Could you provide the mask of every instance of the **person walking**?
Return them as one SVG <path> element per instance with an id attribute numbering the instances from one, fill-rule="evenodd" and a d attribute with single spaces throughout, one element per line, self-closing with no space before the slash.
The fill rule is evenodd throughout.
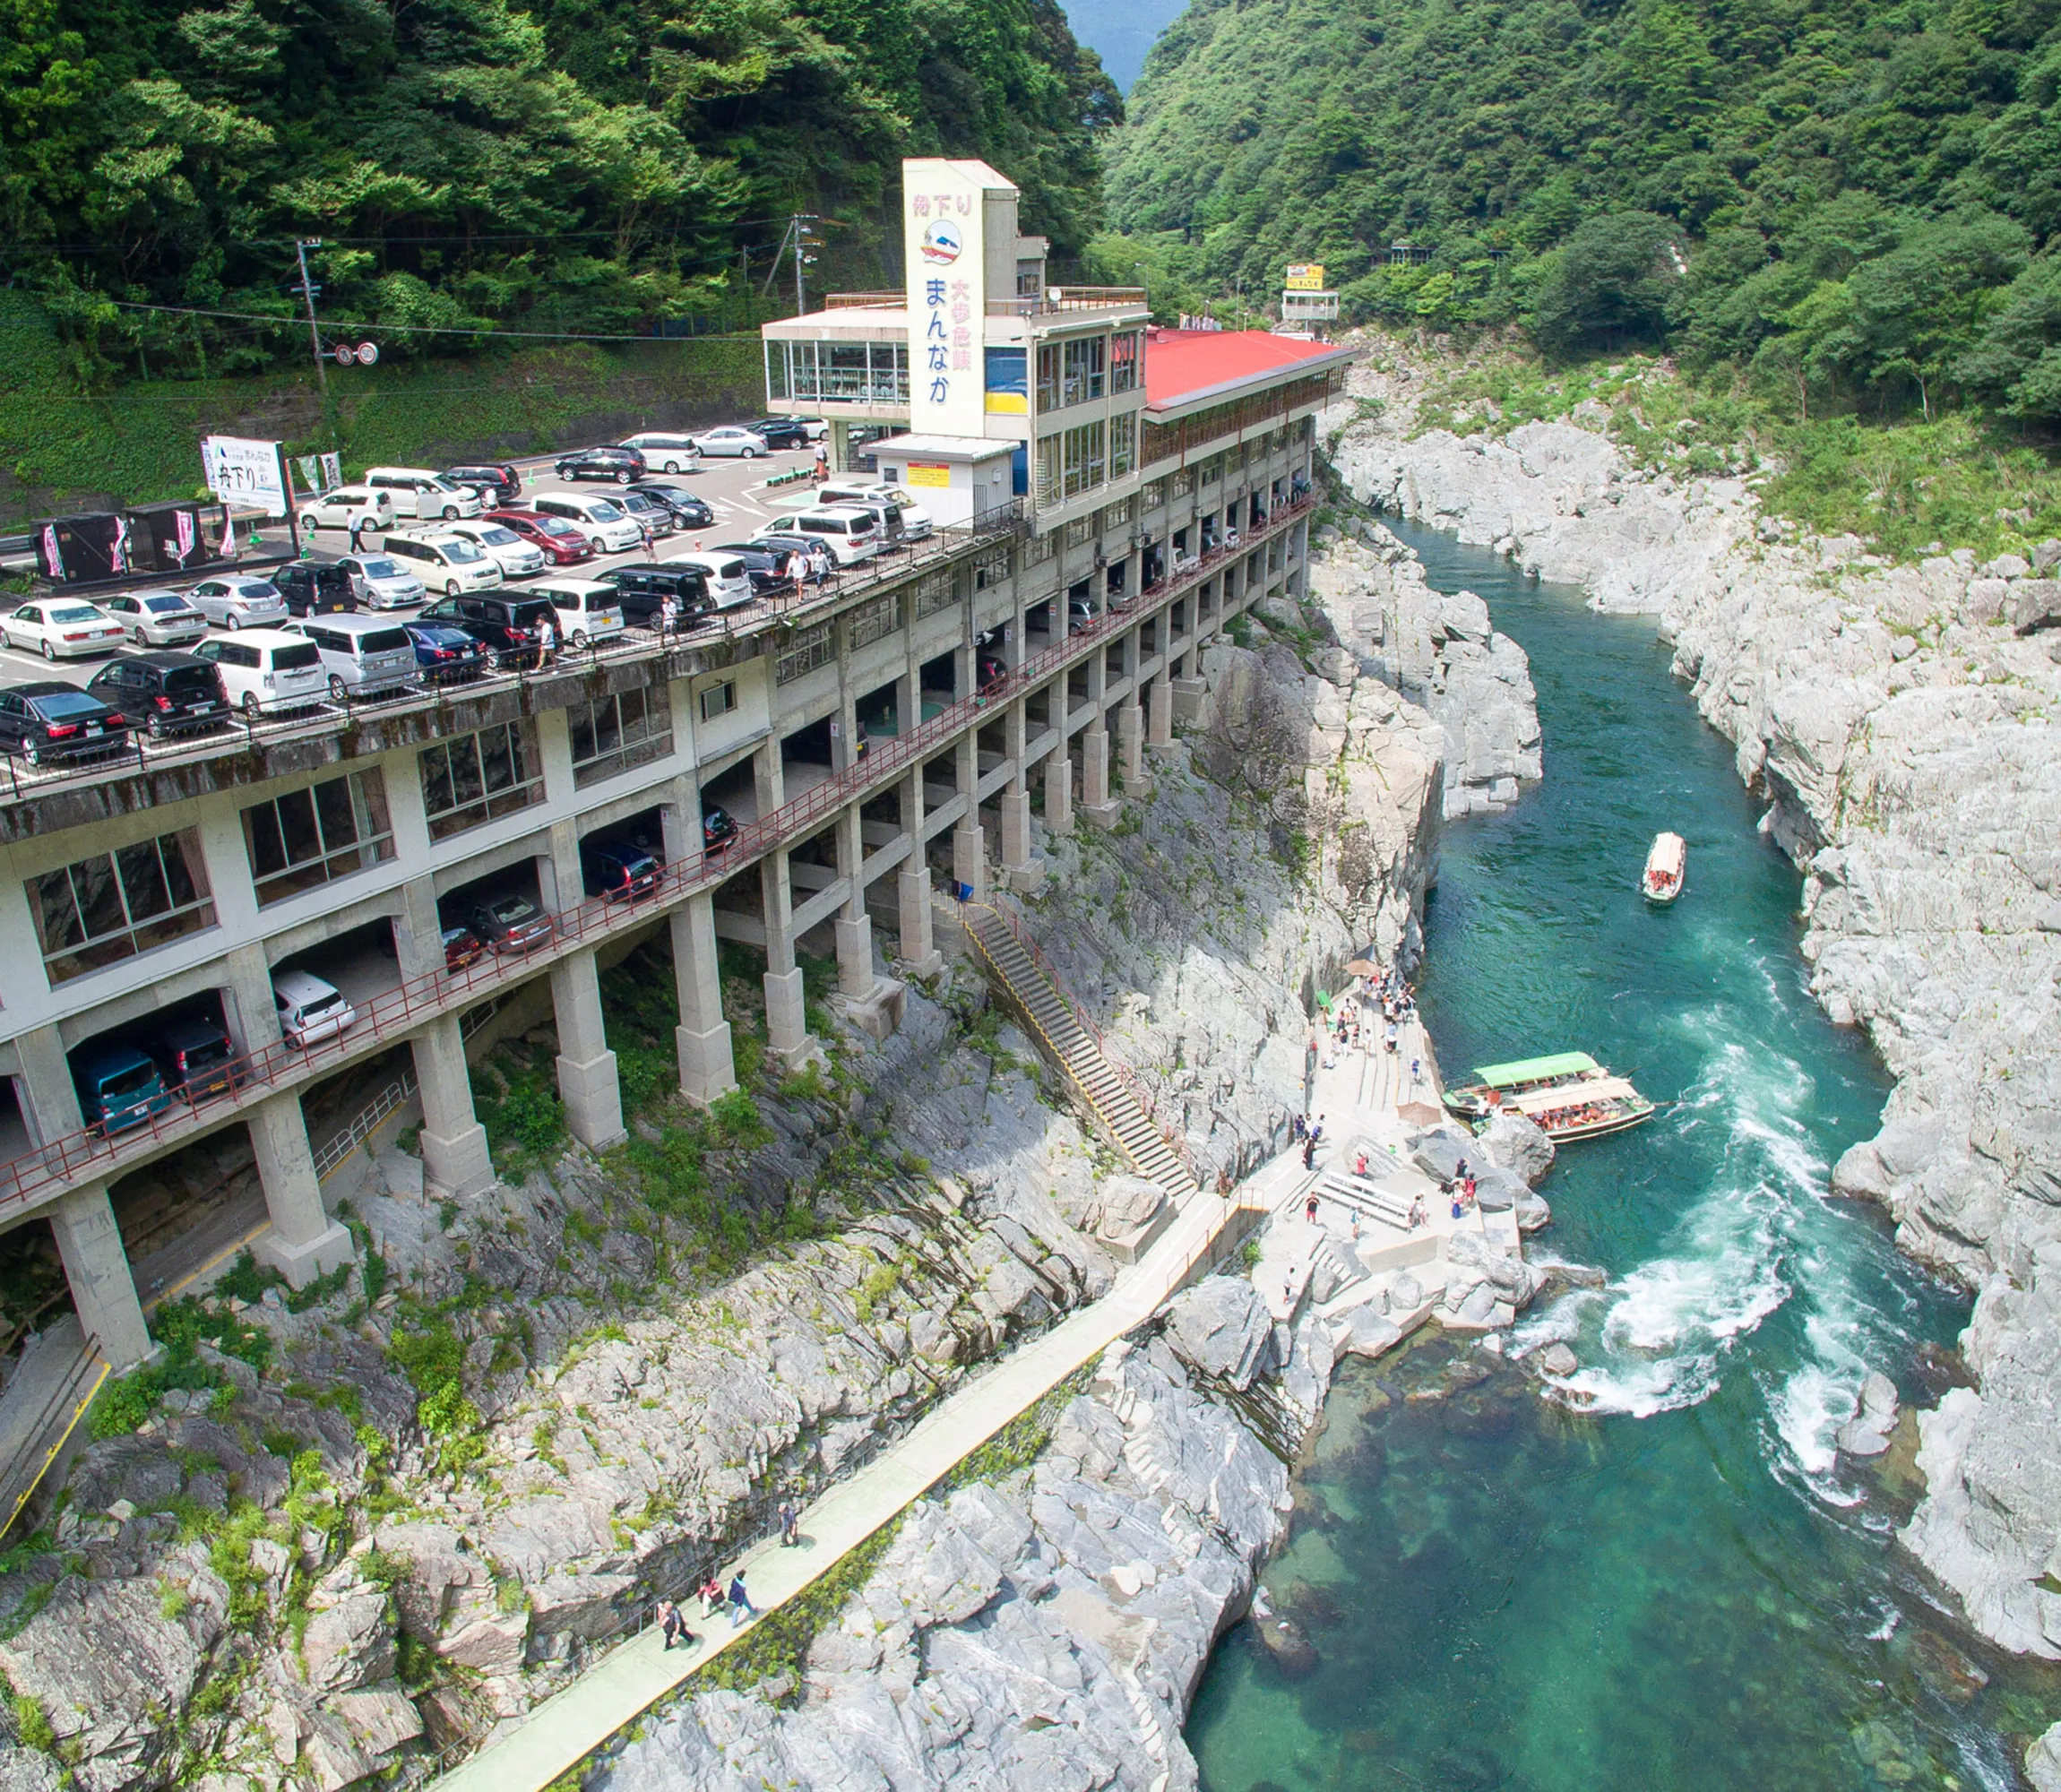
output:
<path id="1" fill-rule="evenodd" d="M 669 639 L 677 633 L 678 607 L 676 596 L 668 591 L 662 599 L 660 609 L 661 639 Z"/>
<path id="2" fill-rule="evenodd" d="M 733 1577 L 729 1584 L 728 1597 L 733 1630 L 739 1627 L 749 1618 L 755 1618 L 761 1614 L 750 1600 L 743 1572 L 741 1568 Z"/>
<path id="3" fill-rule="evenodd" d="M 809 551 L 809 568 L 814 582 L 819 588 L 826 586 L 831 581 L 834 569 L 832 558 L 826 545 L 819 539 L 812 542 Z"/>
<path id="4" fill-rule="evenodd" d="M 1306 1204 L 1306 1220 L 1314 1226 L 1317 1220 L 1320 1205 L 1319 1197 L 1314 1190 L 1308 1195 Z"/>
<path id="5" fill-rule="evenodd" d="M 779 1512 L 781 1547 L 796 1547 L 801 1542 L 798 1528 L 799 1512 L 791 1499 L 782 1500 Z"/>
<path id="6" fill-rule="evenodd" d="M 1316 1141 L 1314 1132 L 1305 1139 L 1302 1155 L 1302 1165 L 1306 1171 L 1313 1170 L 1316 1144 Z"/>
<path id="7" fill-rule="evenodd" d="M 683 1639 L 689 1647 L 694 1640 L 677 1606 L 670 1599 L 660 1599 L 656 1610 L 658 1623 L 664 1638 L 662 1648 L 666 1651 L 669 1651 L 677 1639 Z"/>
<path id="8" fill-rule="evenodd" d="M 556 647 L 556 632 L 551 618 L 548 615 L 539 621 L 537 630 L 538 651 L 538 669 L 541 670 L 551 665 Z"/>
<path id="9" fill-rule="evenodd" d="M 711 1619 L 723 1612 L 726 1602 L 726 1593 L 721 1582 L 711 1574 L 697 1590 L 697 1596 L 703 1602 L 704 1617 Z"/>
<path id="10" fill-rule="evenodd" d="M 349 518 L 349 551 L 355 555 L 364 552 L 364 535 L 376 522 L 376 518 L 369 504 L 354 508 Z"/>
<path id="11" fill-rule="evenodd" d="M 814 481 L 819 485 L 827 483 L 829 476 L 829 465 L 827 446 L 826 443 L 820 441 L 815 444 L 814 455 Z"/>

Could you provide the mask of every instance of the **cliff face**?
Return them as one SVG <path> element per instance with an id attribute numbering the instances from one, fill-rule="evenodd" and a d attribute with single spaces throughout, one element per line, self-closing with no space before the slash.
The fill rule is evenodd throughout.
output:
<path id="1" fill-rule="evenodd" d="M 1568 424 L 1525 424 L 1502 439 L 1435 432 L 1410 440 L 1419 377 L 1391 346 L 1387 367 L 1356 373 L 1356 391 L 1384 401 L 1380 420 L 1344 425 L 1336 460 L 1357 495 L 1510 555 L 1539 577 L 1586 585 L 1597 607 L 1654 612 L 1704 717 L 1736 744 L 1739 777 L 1769 800 L 1763 827 L 1803 867 L 1812 990 L 1837 1021 L 1865 1026 L 1897 1080 L 1877 1138 L 1848 1152 L 1834 1175 L 1835 1190 L 1885 1202 L 1905 1250 L 1964 1281 L 1978 1296 L 1963 1345 L 1979 1388 L 1954 1391 L 1920 1422 L 1927 1494 L 1903 1539 L 1964 1601 L 1973 1622 L 2005 1646 L 2057 1658 L 2061 1650 L 2061 648 L 2052 546 L 2037 569 L 2011 557 L 1979 566 L 1965 551 L 1893 567 L 1864 554 L 1858 539 L 1810 539 L 1759 515 L 1746 483 L 1647 477 L 1600 435 Z"/>

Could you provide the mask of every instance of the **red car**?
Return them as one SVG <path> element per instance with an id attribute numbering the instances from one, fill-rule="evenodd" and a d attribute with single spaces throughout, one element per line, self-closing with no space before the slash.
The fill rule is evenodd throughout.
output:
<path id="1" fill-rule="evenodd" d="M 446 973 L 465 969 L 479 960 L 486 952 L 485 944 L 470 928 L 463 926 L 451 926 L 444 928 L 442 935 Z"/>
<path id="2" fill-rule="evenodd" d="M 501 524 L 528 542 L 540 548 L 553 565 L 568 565 L 591 560 L 596 553 L 592 541 L 578 529 L 560 518 L 526 510 L 499 509 L 487 513 L 482 521 Z"/>

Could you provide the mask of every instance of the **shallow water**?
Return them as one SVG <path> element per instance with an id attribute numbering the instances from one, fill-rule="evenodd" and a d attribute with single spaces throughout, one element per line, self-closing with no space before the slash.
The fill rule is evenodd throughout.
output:
<path id="1" fill-rule="evenodd" d="M 1574 591 L 1527 582 L 1505 562 L 1421 530 L 1405 532 L 1441 589 L 1473 588 L 1531 655 L 1546 745 L 1546 780 L 1510 814 L 1449 827 L 1428 915 L 1422 1005 L 1449 1082 L 1475 1063 L 1585 1048 L 1669 1105 L 1643 1129 L 1566 1149 L 1545 1185 L 1556 1218 L 1532 1254 L 1600 1269 L 1606 1285 L 1546 1297 L 1520 1322 L 1518 1341 L 1565 1338 L 1582 1364 L 1564 1404 L 1484 1352 L 1435 1340 L 1341 1374 L 1299 1484 L 1296 1527 L 1263 1584 L 1314 1645 L 1316 1665 L 1295 1678 L 1241 1624 L 1212 1661 L 1187 1730 L 1211 1792 L 1371 1788 L 1533 1788 L 2012 1787 L 2018 1738 L 2061 1715 L 2053 1679 L 1995 1658 L 1937 1608 L 1888 1533 L 1909 1508 L 1909 1474 L 1841 1464 L 1830 1442 L 1868 1366 L 1929 1402 L 1965 1306 L 1897 1255 L 1879 1214 L 1827 1199 L 1829 1165 L 1876 1126 L 1887 1083 L 1858 1037 L 1832 1027 L 1808 998 L 1797 944 L 1798 874 L 1755 831 L 1757 806 L 1736 780 L 1729 746 L 1698 719 L 1648 621 L 1594 616 Z M 1647 845 L 1664 828 L 1689 841 L 1686 892 L 1671 909 L 1648 910 L 1634 887 Z"/>

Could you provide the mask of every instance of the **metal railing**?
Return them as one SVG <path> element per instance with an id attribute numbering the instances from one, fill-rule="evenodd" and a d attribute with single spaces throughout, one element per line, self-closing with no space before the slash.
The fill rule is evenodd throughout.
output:
<path id="1" fill-rule="evenodd" d="M 824 309 L 829 310 L 864 308 L 901 308 L 907 305 L 907 294 L 899 290 L 832 292 L 824 298 Z"/>
<path id="2" fill-rule="evenodd" d="M 468 1007 L 551 963 L 634 927 L 680 901 L 713 889 L 757 859 L 812 832 L 826 819 L 876 790 L 989 715 L 995 707 L 1101 648 L 1106 636 L 1132 621 L 1128 608 L 1082 620 L 1062 640 L 904 734 L 880 739 L 855 762 L 765 817 L 745 824 L 725 841 L 667 866 L 650 893 L 631 901 L 592 897 L 557 913 L 549 943 L 520 956 L 490 954 L 461 969 L 430 971 L 356 1003 L 357 1021 L 348 1030 L 301 1047 L 278 1042 L 232 1060 L 224 1089 L 194 1103 L 177 1102 L 110 1135 L 90 1127 L 0 1165 L 0 1217 L 65 1187 L 112 1176 L 166 1143 L 196 1135 L 224 1113 L 283 1091 L 357 1056 L 370 1046 L 398 1038 L 455 1007 Z M 1168 601 L 1210 575 L 1229 555 L 1219 549 L 1146 593 Z M 1286 530 L 1308 505 L 1279 509 L 1268 533 Z"/>

